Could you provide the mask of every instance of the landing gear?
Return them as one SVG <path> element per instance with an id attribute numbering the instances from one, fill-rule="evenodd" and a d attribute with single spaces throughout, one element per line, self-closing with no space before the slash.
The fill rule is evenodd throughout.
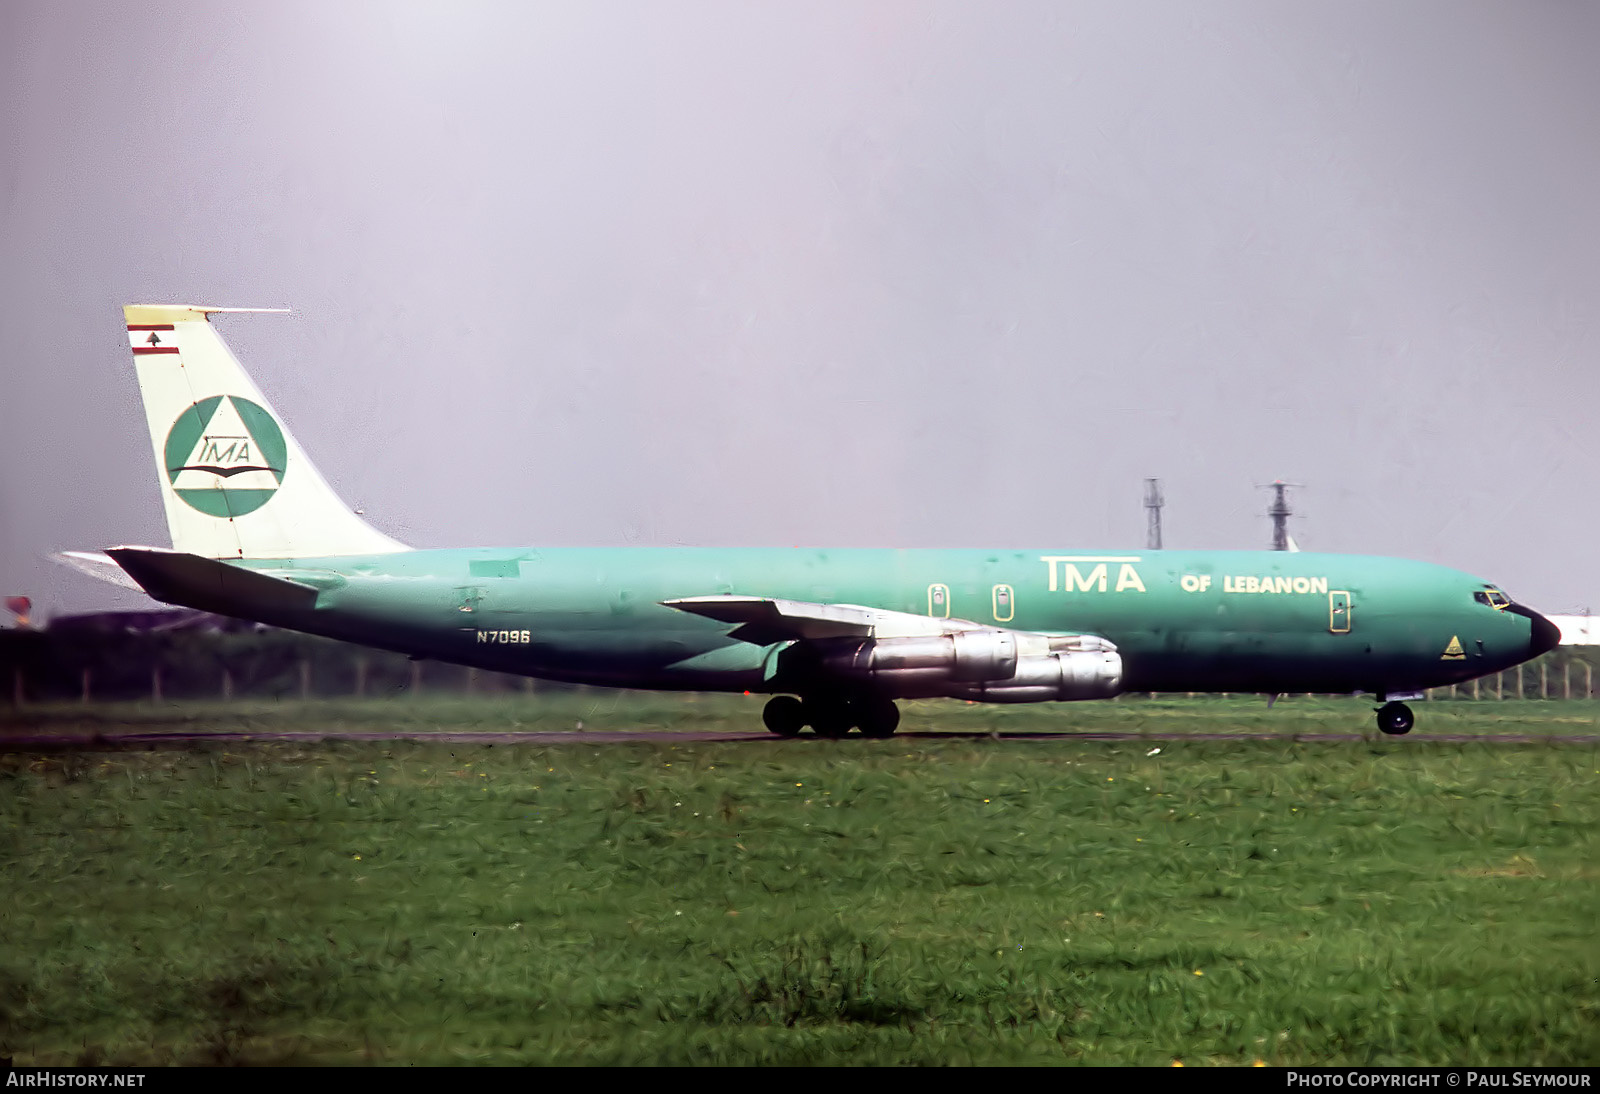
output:
<path id="1" fill-rule="evenodd" d="M 818 736 L 833 739 L 843 738 L 848 734 L 854 723 L 853 711 L 848 703 L 835 699 L 811 698 L 803 702 L 807 715 L 807 720 Z"/>
<path id="2" fill-rule="evenodd" d="M 1376 710 L 1378 728 L 1384 733 L 1390 735 L 1404 735 L 1414 727 L 1414 715 L 1406 704 L 1399 702 L 1389 702 Z"/>
<path id="3" fill-rule="evenodd" d="M 799 699 L 792 696 L 779 695 L 768 701 L 763 711 L 763 721 L 767 729 L 775 735 L 786 738 L 796 736 L 806 723 L 804 706 Z"/>
<path id="4" fill-rule="evenodd" d="M 894 702 L 884 697 L 870 695 L 847 698 L 835 696 L 812 696 L 804 700 L 783 694 L 770 699 L 763 710 L 763 722 L 769 731 L 780 737 L 795 737 L 803 726 L 811 726 L 818 737 L 836 739 L 846 737 L 853 727 L 860 727 L 863 735 L 870 738 L 887 738 L 894 733 L 899 723 L 900 714 Z"/>
<path id="5" fill-rule="evenodd" d="M 900 713 L 895 703 L 887 698 L 873 696 L 859 701 L 855 704 L 857 723 L 865 737 L 880 739 L 887 738 L 893 735 L 899 723 Z"/>

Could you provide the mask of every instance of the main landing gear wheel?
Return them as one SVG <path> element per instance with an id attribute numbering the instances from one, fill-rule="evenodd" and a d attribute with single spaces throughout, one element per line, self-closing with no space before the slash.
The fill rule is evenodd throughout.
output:
<path id="1" fill-rule="evenodd" d="M 887 699 L 874 697 L 862 700 L 857 705 L 857 721 L 863 735 L 869 738 L 883 739 L 892 736 L 899 724 L 900 713 L 895 703 Z"/>
<path id="2" fill-rule="evenodd" d="M 763 722 L 768 730 L 778 736 L 788 738 L 798 735 L 806 720 L 804 707 L 800 700 L 792 696 L 781 695 L 769 700 L 763 711 Z"/>
<path id="3" fill-rule="evenodd" d="M 852 728 L 859 726 L 864 736 L 871 738 L 886 738 L 892 736 L 899 724 L 900 713 L 895 703 L 887 698 L 876 696 L 841 697 L 837 696 L 799 698 L 782 694 L 769 700 L 763 710 L 763 721 L 767 729 L 775 735 L 787 738 L 796 736 L 808 724 L 819 738 L 840 739 L 846 737 Z"/>
<path id="4" fill-rule="evenodd" d="M 837 700 L 811 699 L 804 702 L 807 721 L 819 737 L 838 739 L 845 737 L 856 722 L 849 704 Z"/>
<path id="5" fill-rule="evenodd" d="M 1406 704 L 1399 702 L 1389 702 L 1376 711 L 1378 727 L 1383 733 L 1391 735 L 1404 735 L 1412 729 L 1414 724 L 1414 715 Z"/>

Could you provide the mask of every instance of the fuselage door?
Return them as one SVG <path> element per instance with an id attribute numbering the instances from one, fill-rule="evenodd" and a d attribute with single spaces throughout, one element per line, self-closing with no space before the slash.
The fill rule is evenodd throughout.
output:
<path id="1" fill-rule="evenodd" d="M 1349 591 L 1329 591 L 1329 631 L 1336 634 L 1350 633 L 1352 624 L 1352 612 L 1351 597 Z"/>
<path id="2" fill-rule="evenodd" d="M 950 614 L 950 592 L 947 584 L 935 583 L 928 586 L 928 615 L 937 618 L 948 618 Z"/>

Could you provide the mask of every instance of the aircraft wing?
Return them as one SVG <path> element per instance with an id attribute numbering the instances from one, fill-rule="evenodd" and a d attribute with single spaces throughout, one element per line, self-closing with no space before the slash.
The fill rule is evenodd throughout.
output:
<path id="1" fill-rule="evenodd" d="M 945 636 L 965 632 L 988 631 L 1032 636 L 1032 632 L 1023 632 L 961 619 L 939 618 L 849 604 L 828 604 L 738 595 L 711 595 L 662 601 L 664 605 L 736 626 L 730 636 L 759 645 L 770 645 L 779 642 L 853 637 L 878 640 Z M 1116 649 L 1112 643 L 1093 635 L 1051 635 L 1036 635 L 1036 641 L 1048 642 L 1048 649 Z"/>
<path id="2" fill-rule="evenodd" d="M 717 595 L 669 599 L 662 604 L 734 626 L 729 637 L 776 649 L 763 665 L 763 677 L 785 690 L 806 690 L 831 680 L 897 697 L 955 696 L 1009 702 L 1106 697 L 1119 691 L 1123 664 L 1114 644 L 1095 634 L 1022 631 L 960 619 L 940 618 L 849 604 L 828 604 L 751 596 Z"/>
<path id="3" fill-rule="evenodd" d="M 889 631 L 897 636 L 945 634 L 951 622 L 855 605 L 814 603 L 782 599 L 732 595 L 714 595 L 666 600 L 663 605 L 737 626 L 731 636 L 760 646 L 791 640 L 886 636 Z M 964 629 L 969 624 L 962 624 L 955 629 Z"/>

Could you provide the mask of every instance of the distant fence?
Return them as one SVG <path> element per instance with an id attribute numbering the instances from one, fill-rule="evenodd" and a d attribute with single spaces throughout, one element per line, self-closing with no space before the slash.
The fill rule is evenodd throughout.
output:
<path id="1" fill-rule="evenodd" d="M 566 690 L 570 686 L 406 656 L 285 631 L 268 630 L 252 633 L 172 632 L 105 634 L 0 631 L 0 703 L 198 699 L 373 697 L 400 694 L 528 694 L 543 690 Z"/>
<path id="2" fill-rule="evenodd" d="M 1596 697 L 1594 654 L 1583 657 L 1565 655 L 1558 651 L 1507 671 L 1446 688 L 1429 689 L 1428 698 L 1481 698 L 1558 699 L 1565 700 Z M 1487 690 L 1492 686 L 1494 693 L 1491 697 Z"/>
<path id="3" fill-rule="evenodd" d="M 416 661 L 402 655 L 276 629 L 234 634 L 199 631 L 100 633 L 0 630 L 0 703 L 122 701 L 147 699 L 342 698 L 404 694 L 507 695 L 569 690 L 570 686 L 432 661 Z M 1600 670 L 1600 647 L 1561 647 L 1536 661 L 1464 684 L 1429 690 L 1429 700 L 1594 699 Z"/>
<path id="4" fill-rule="evenodd" d="M 1426 689 L 1425 700 L 1576 700 L 1600 698 L 1596 691 L 1596 680 L 1600 675 L 1600 656 L 1590 647 L 1582 653 L 1564 648 L 1522 665 L 1461 684 Z M 1179 693 L 1148 693 L 1165 698 L 1181 695 L 1192 698 L 1204 693 L 1183 692 Z"/>

